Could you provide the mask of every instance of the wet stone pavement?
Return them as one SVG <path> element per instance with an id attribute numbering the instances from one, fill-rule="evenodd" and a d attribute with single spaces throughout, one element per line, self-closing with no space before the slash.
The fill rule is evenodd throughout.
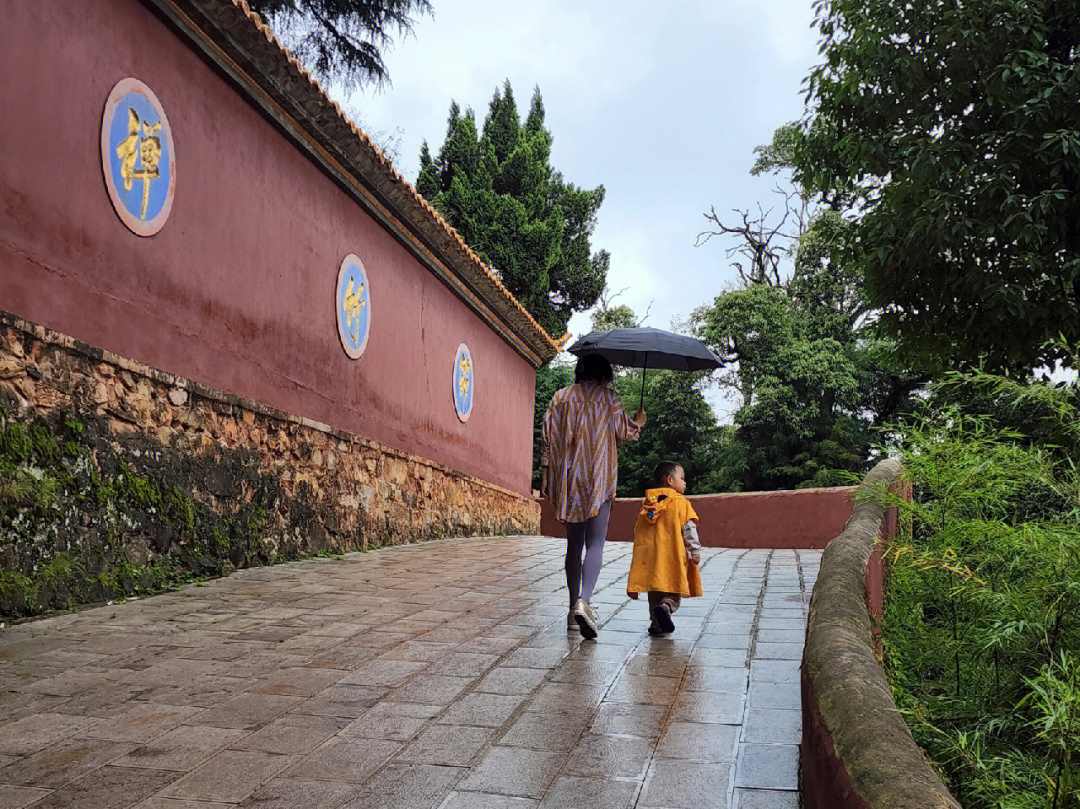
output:
<path id="1" fill-rule="evenodd" d="M 800 725 L 798 677 L 807 601 L 820 562 L 818 551 L 705 550 L 702 571 L 706 597 L 684 601 L 673 637 L 649 638 L 646 606 L 624 595 L 631 546 L 609 542 L 596 597 L 603 627 L 595 643 L 567 631 L 561 541 L 536 536 L 442 541 L 249 570 L 172 593 L 14 626 L 0 632 L 0 809 L 71 807 L 82 809 L 222 809 L 226 807 L 387 809 L 666 808 L 792 809 L 797 806 L 797 749 Z"/>

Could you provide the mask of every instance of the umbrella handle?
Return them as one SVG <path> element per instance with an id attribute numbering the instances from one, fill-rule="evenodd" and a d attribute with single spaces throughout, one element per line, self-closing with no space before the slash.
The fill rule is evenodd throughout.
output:
<path id="1" fill-rule="evenodd" d="M 643 401 L 645 385 L 645 381 L 647 370 L 648 353 L 646 353 L 643 367 L 643 371 L 641 393 L 639 405 L 639 410 L 643 410 Z"/>

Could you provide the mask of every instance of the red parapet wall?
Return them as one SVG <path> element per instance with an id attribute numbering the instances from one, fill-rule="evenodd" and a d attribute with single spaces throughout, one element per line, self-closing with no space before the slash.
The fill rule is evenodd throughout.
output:
<path id="1" fill-rule="evenodd" d="M 828 488 L 689 496 L 690 501 L 699 517 L 699 532 L 703 545 L 710 547 L 796 549 L 823 549 L 829 541 L 840 533 L 852 512 L 855 487 Z M 608 540 L 632 541 L 634 527 L 641 504 L 641 499 L 618 498 L 613 505 L 608 531 Z M 548 536 L 565 537 L 565 527 L 556 520 L 550 503 L 543 501 L 540 532 Z"/>

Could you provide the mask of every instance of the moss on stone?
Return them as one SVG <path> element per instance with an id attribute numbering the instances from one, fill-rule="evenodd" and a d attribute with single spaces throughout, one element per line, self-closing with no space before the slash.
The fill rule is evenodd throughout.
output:
<path id="1" fill-rule="evenodd" d="M 283 498 L 277 476 L 256 471 L 250 453 L 224 453 L 218 458 L 197 458 L 156 444 L 145 436 L 118 437 L 110 433 L 103 419 L 82 419 L 70 413 L 24 422 L 0 411 L 0 619 L 6 620 L 167 589 L 191 578 L 224 575 L 239 567 L 296 557 L 309 548 L 303 540 L 286 544 L 277 554 L 268 548 L 269 507 Z M 319 518 L 308 501 L 299 508 L 309 536 Z M 237 501 L 207 492 L 207 488 L 245 497 Z"/>

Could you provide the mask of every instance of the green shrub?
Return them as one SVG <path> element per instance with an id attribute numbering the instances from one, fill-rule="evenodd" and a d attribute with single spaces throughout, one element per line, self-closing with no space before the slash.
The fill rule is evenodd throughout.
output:
<path id="1" fill-rule="evenodd" d="M 980 373 L 968 378 L 952 377 L 932 392 L 925 415 L 899 429 L 901 457 L 914 495 L 912 503 L 899 505 L 912 526 L 893 544 L 884 629 L 886 662 L 898 706 L 905 713 L 917 742 L 925 747 L 964 807 L 1080 808 L 1080 603 L 1080 453 L 1080 422 L 1076 386 L 1036 382 L 1026 384 Z"/>

